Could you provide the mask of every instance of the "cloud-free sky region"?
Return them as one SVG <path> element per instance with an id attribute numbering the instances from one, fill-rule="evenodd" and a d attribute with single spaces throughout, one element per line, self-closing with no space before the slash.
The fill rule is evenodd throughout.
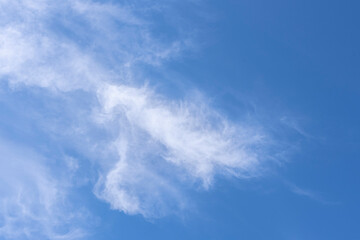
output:
<path id="1" fill-rule="evenodd" d="M 360 195 L 358 185 L 360 181 L 360 70 L 360 18 L 358 1 L 320 0 L 316 1 L 214 0 L 62 0 L 0 0 L 0 239 L 29 240 L 88 240 L 175 239 L 311 240 L 360 239 Z"/>

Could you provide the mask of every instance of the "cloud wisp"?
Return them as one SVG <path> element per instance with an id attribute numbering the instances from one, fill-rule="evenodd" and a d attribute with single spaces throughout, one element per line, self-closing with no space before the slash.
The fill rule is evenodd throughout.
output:
<path id="1" fill-rule="evenodd" d="M 302 188 L 292 183 L 288 182 L 286 182 L 286 184 L 290 189 L 290 191 L 297 195 L 302 196 L 322 204 L 329 205 L 338 205 L 339 203 L 340 202 L 336 202 L 330 201 L 326 199 L 320 194 L 318 192 L 314 192 L 314 191 Z"/>
<path id="2" fill-rule="evenodd" d="M 65 185 L 58 179 L 54 178 L 52 173 L 45 165 L 47 160 L 30 150 L 20 146 L 16 146 L 12 143 L 0 140 L 0 153 L 1 157 L 0 166 L 0 235 L 8 239 L 31 239 L 35 238 L 42 239 L 78 239 L 85 236 L 86 232 L 82 227 L 82 219 L 84 216 L 81 211 L 75 211 L 72 206 L 67 200 L 67 191 Z"/>
<path id="3" fill-rule="evenodd" d="M 164 40 L 155 36 L 152 31 L 153 24 L 148 19 L 155 11 L 158 15 L 161 8 L 149 5 L 146 1 L 136 1 L 132 3 L 95 2 L 82 0 L 56 2 L 44 0 L 32 1 L 23 0 L 13 1 L 1 0 L 0 5 L 2 12 L 0 16 L 4 21 L 0 24 L 0 79 L 8 83 L 13 90 L 20 91 L 35 88 L 51 94 L 53 98 L 58 98 L 59 106 L 74 109 L 71 115 L 61 117 L 66 118 L 78 119 L 79 127 L 66 136 L 70 142 L 77 139 L 77 146 L 82 145 L 78 150 L 91 152 L 87 161 L 95 166 L 99 175 L 94 188 L 97 197 L 109 203 L 112 208 L 130 214 L 141 214 L 146 217 L 158 217 L 180 211 L 186 207 L 188 200 L 181 189 L 194 186 L 208 189 L 217 175 L 247 178 L 260 175 L 266 159 L 265 148 L 267 143 L 266 136 L 261 130 L 250 123 L 234 123 L 211 106 L 205 97 L 196 96 L 192 99 L 171 99 L 161 95 L 134 75 L 135 67 L 141 64 L 146 64 L 155 68 L 164 62 L 180 54 L 187 45 L 189 39 L 181 38 Z M 48 174 L 40 174 L 43 178 L 39 179 L 35 173 L 44 172 L 39 168 L 29 168 L 29 176 L 39 190 L 37 198 L 58 199 L 57 192 L 42 191 L 40 182 L 49 188 L 50 180 Z M 23 212 L 15 216 L 13 221 L 21 221 L 18 225 L 24 229 L 32 228 L 31 221 L 20 220 L 27 214 Z M 76 100 L 77 94 L 82 94 L 93 100 L 86 110 Z M 56 213 L 52 210 L 45 209 L 43 222 Z M 63 132 L 59 129 L 52 127 L 50 132 L 56 136 L 62 136 Z M 79 238 L 78 232 L 70 232 L 63 239 Z M 0 234 L 11 234 L 9 228 L 3 228 Z M 4 169 L 12 168 L 4 160 L 2 164 Z M 70 105 L 64 99 L 74 98 Z M 90 134 L 95 128 L 100 134 Z M 52 201 L 52 205 L 59 207 L 57 201 Z M 85 110 L 88 119 L 82 119 Z M 49 125 L 44 123 L 44 133 Z M 4 201 L 9 202 L 11 197 L 7 196 Z M 39 206 L 46 207 L 40 200 Z M 65 128 L 67 123 L 59 123 Z M 22 177 L 28 174 L 19 172 Z M 53 234 L 52 239 L 58 238 Z"/>

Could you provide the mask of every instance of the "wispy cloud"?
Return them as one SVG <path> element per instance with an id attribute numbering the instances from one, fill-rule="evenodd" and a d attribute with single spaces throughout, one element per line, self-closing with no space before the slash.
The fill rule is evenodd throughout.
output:
<path id="1" fill-rule="evenodd" d="M 145 87 L 137 88 L 119 85 L 108 85 L 98 92 L 102 111 L 100 122 L 106 125 L 114 122 L 118 131 L 118 139 L 113 143 L 119 154 L 119 160 L 103 181 L 103 190 L 96 193 L 112 204 L 114 208 L 130 213 L 140 213 L 146 216 L 155 214 L 150 207 L 165 196 L 169 196 L 176 192 L 177 185 L 168 180 L 175 179 L 185 182 L 200 182 L 205 189 L 211 185 L 214 175 L 219 174 L 230 175 L 238 177 L 250 177 L 259 174 L 261 160 L 261 152 L 256 150 L 264 143 L 264 137 L 257 129 L 247 128 L 232 123 L 205 104 L 201 99 L 190 101 L 172 101 L 162 98 L 152 91 Z M 154 199 L 154 189 L 161 189 L 161 193 Z"/>
<path id="2" fill-rule="evenodd" d="M 265 151 L 268 140 L 266 134 L 250 122 L 234 123 L 211 106 L 206 97 L 198 95 L 192 98 L 170 99 L 162 96 L 153 88 L 144 84 L 144 80 L 135 78 L 134 70 L 138 63 L 156 66 L 180 54 L 189 42 L 186 38 L 167 39 L 157 38 L 152 31 L 152 24 L 147 16 L 162 10 L 157 6 L 140 7 L 144 1 L 136 1 L 132 4 L 107 2 L 102 3 L 83 0 L 55 2 L 45 0 L 31 1 L 22 0 L 14 1 L 1 0 L 0 5 L 1 9 L 0 40 L 0 78 L 21 91 L 36 88 L 52 94 L 52 98 L 57 98 L 60 107 L 73 109 L 70 114 L 61 115 L 62 122 L 46 122 L 47 117 L 41 117 L 43 131 L 74 143 L 73 147 L 82 152 L 97 169 L 99 176 L 94 191 L 99 198 L 108 202 L 112 208 L 131 214 L 141 214 L 146 217 L 157 217 L 185 209 L 188 201 L 181 188 L 196 186 L 206 189 L 211 186 L 216 175 L 221 175 L 245 178 L 260 175 L 267 158 Z M 30 168 L 20 176 L 29 174 L 30 182 L 24 181 L 20 184 L 34 183 L 37 194 L 32 202 L 39 198 L 49 199 L 51 207 L 43 209 L 44 222 L 57 215 L 59 206 L 56 187 L 52 187 L 52 176 L 40 169 Z M 36 221 L 35 214 L 24 211 L 11 218 L 28 236 L 33 235 L 33 225 L 29 225 L 23 220 Z M 91 100 L 91 105 L 85 107 L 77 101 L 79 92 Z M 17 232 L 11 227 L 5 227 L 0 234 L 8 236 Z M 63 238 L 77 238 L 79 232 L 74 230 L 62 235 Z M 74 170 L 79 168 L 79 164 L 75 165 L 68 159 L 63 159 Z M 3 202 L 13 202 L 13 198 L 21 193 L 5 197 Z M 67 119 L 76 119 L 76 126 L 69 125 Z M 3 212 L 11 211 L 11 206 L 4 204 Z M 12 168 L 4 160 L 3 169 Z M 52 232 L 51 239 L 61 238 Z M 44 226 L 43 234 L 48 234 L 48 227 Z M 50 113 L 60 114 L 53 109 L 49 109 Z M 4 217 L 9 221 L 9 214 Z M 26 164 L 22 160 L 19 165 Z"/>
<path id="3" fill-rule="evenodd" d="M 330 201 L 323 197 L 320 193 L 307 189 L 301 188 L 293 183 L 287 182 L 287 185 L 294 194 L 305 197 L 323 204 L 329 205 L 340 204 L 337 202 Z"/>
<path id="4" fill-rule="evenodd" d="M 74 210 L 71 205 L 65 198 L 68 193 L 65 185 L 57 179 L 53 177 L 50 170 L 45 166 L 46 160 L 31 150 L 2 140 L 0 140 L 0 197 L 0 235 L 8 239 L 46 238 L 49 239 L 78 239 L 86 235 L 82 225 L 83 212 L 80 210 Z"/>

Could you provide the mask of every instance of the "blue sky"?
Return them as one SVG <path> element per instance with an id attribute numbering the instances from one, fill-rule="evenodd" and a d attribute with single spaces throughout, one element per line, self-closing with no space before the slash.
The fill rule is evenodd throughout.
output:
<path id="1" fill-rule="evenodd" d="M 359 175 L 360 131 L 360 90 L 358 65 L 360 58 L 359 3 L 355 1 L 236 1 L 194 0 L 176 1 L 120 0 L 116 1 L 94 0 L 53 1 L 47 0 L 2 0 L 0 7 L 0 239 L 245 239 L 285 239 L 360 239 Z"/>

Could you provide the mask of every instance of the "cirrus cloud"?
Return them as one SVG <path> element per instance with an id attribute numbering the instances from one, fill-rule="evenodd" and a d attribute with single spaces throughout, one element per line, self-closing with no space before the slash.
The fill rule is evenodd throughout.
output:
<path id="1" fill-rule="evenodd" d="M 148 1 L 135 1 L 131 5 L 125 1 L 118 3 L 80 0 L 56 2 L 45 0 L 31 1 L 21 0 L 15 1 L 1 0 L 0 6 L 3 10 L 0 17 L 4 20 L 0 25 L 0 79 L 19 91 L 36 88 L 48 93 L 59 102 L 57 106 L 73 110 L 67 115 L 49 108 L 47 114 L 57 114 L 63 122 L 47 123 L 48 116 L 40 115 L 43 131 L 71 142 L 77 150 L 90 152 L 85 162 L 92 165 L 98 173 L 94 191 L 97 197 L 109 203 L 111 207 L 129 214 L 141 214 L 146 217 L 157 217 L 180 211 L 187 207 L 188 199 L 182 189 L 196 187 L 209 188 L 217 175 L 247 178 L 260 175 L 267 157 L 265 151 L 267 140 L 265 132 L 249 123 L 235 123 L 212 107 L 204 95 L 191 98 L 171 98 L 163 96 L 150 87 L 138 82 L 146 82 L 135 77 L 140 65 L 146 64 L 156 69 L 162 63 L 178 55 L 188 46 L 188 38 L 165 39 L 157 38 L 152 31 L 153 24 L 148 17 L 153 12 L 160 13 L 161 8 L 147 4 L 143 9 L 139 6 Z M 49 175 L 39 168 L 29 168 L 20 176 L 27 176 L 33 180 L 20 183 L 26 185 L 33 181 L 38 193 L 33 201 L 39 198 L 49 198 L 52 206 L 61 207 L 57 200 L 57 192 Z M 34 219 L 24 211 L 11 218 L 23 229 L 32 229 Z M 76 97 L 79 92 L 92 99 L 91 105 L 86 107 L 78 102 Z M 44 209 L 44 221 L 58 214 L 54 211 L 41 204 Z M 11 235 L 12 228 L 3 228 L 0 234 L 7 236 Z M 63 238 L 79 238 L 76 232 L 69 232 Z M 30 238 L 34 238 L 33 229 L 25 233 Z M 6 162 L 2 162 L 3 169 L 13 168 Z M 6 196 L 3 201 L 10 202 L 13 196 Z M 70 124 L 72 119 L 77 123 L 76 128 Z M 14 190 L 15 186 L 9 185 L 10 191 Z M 21 160 L 18 165 L 28 164 Z M 43 182 L 47 189 L 42 190 Z M 45 226 L 43 232 L 49 232 Z M 94 128 L 99 133 L 93 134 Z"/>

